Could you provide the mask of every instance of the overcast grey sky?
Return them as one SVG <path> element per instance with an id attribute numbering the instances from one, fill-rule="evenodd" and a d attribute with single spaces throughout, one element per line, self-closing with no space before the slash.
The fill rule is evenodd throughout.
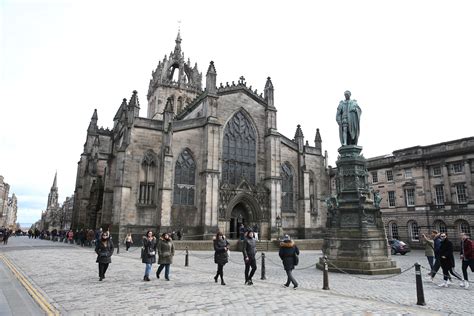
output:
<path id="1" fill-rule="evenodd" d="M 141 106 L 140 116 L 146 116 L 146 95 L 151 74 L 161 59 L 173 49 L 180 20 L 183 52 L 204 75 L 211 60 L 215 62 L 218 83 L 237 81 L 242 74 L 250 85 L 262 92 L 267 77 L 271 76 L 275 89 L 278 131 L 293 139 L 297 124 L 301 124 L 305 138 L 313 145 L 316 128 L 320 128 L 324 150 L 328 150 L 330 165 L 335 163 L 339 141 L 335 112 L 345 90 L 349 89 L 362 108 L 360 144 L 366 157 L 384 155 L 398 149 L 419 145 L 427 145 L 472 136 L 472 98 L 474 66 L 473 20 L 474 1 L 224 1 L 116 1 L 0 0 L 0 7 L 0 99 L 0 173 L 19 199 L 19 222 L 26 223 L 35 222 L 46 207 L 48 193 L 57 169 L 60 203 L 74 192 L 77 163 L 82 152 L 88 125 L 94 109 L 98 110 L 99 126 L 112 127 L 114 115 L 123 97 L 129 99 L 134 89 L 138 90 Z"/>

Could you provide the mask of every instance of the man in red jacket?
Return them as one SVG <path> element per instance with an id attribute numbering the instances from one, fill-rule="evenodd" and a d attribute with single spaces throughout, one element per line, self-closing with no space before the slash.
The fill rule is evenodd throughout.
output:
<path id="1" fill-rule="evenodd" d="M 464 279 L 460 285 L 466 289 L 470 288 L 469 287 L 468 275 L 467 271 L 468 265 L 473 273 L 474 271 L 474 255 L 473 242 L 469 239 L 469 235 L 466 233 L 461 233 L 460 238 L 461 236 L 461 248 L 460 257 L 462 261 L 462 270 Z"/>

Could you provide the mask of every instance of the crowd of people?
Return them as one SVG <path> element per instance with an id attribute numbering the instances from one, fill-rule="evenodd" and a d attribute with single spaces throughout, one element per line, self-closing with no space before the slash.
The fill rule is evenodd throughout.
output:
<path id="1" fill-rule="evenodd" d="M 455 271 L 454 247 L 446 232 L 440 232 L 433 230 L 429 236 L 422 234 L 425 252 L 431 270 L 427 275 L 432 282 L 441 267 L 443 275 L 443 282 L 438 285 L 442 287 L 448 287 L 452 282 L 452 276 L 460 280 L 460 286 L 466 289 L 470 287 L 468 276 L 468 268 L 474 273 L 474 243 L 465 232 L 460 235 L 460 244 L 461 248 L 460 255 L 462 276 Z M 103 232 L 101 228 L 95 231 L 88 229 L 51 232 L 34 230 L 27 231 L 29 238 L 45 238 L 77 244 L 83 246 L 94 246 L 97 257 L 96 261 L 99 267 L 99 281 L 103 280 L 114 251 L 114 245 L 108 230 Z M 145 266 L 143 281 L 150 281 L 150 275 L 153 269 L 153 264 L 158 262 L 158 267 L 155 276 L 159 279 L 163 269 L 165 280 L 170 281 L 170 269 L 175 252 L 173 237 L 181 238 L 181 234 L 163 232 L 157 239 L 152 231 L 148 231 L 142 240 L 141 259 Z M 244 275 L 246 285 L 253 285 L 253 277 L 257 269 L 256 259 L 258 234 L 253 229 L 258 231 L 258 227 L 248 228 L 241 225 L 240 230 L 240 247 L 243 257 L 243 261 L 245 266 Z M 289 235 L 284 235 L 280 242 L 279 255 L 288 280 L 282 285 L 288 288 L 292 283 L 294 290 L 299 286 L 292 273 L 299 260 L 299 249 Z M 220 279 L 221 285 L 226 285 L 224 278 L 224 267 L 229 261 L 230 245 L 223 233 L 218 231 L 213 238 L 214 254 L 214 261 L 217 266 L 217 270 L 213 280 L 217 283 Z M 123 242 L 128 250 L 134 242 L 131 234 L 127 233 Z M 8 243 L 8 237 L 11 233 L 2 228 L 0 232 L 3 236 L 4 243 Z"/>
<path id="2" fill-rule="evenodd" d="M 443 275 L 443 282 L 438 285 L 441 287 L 448 287 L 452 282 L 452 275 L 460 281 L 460 286 L 466 289 L 470 287 L 467 268 L 469 267 L 473 273 L 474 271 L 474 244 L 467 233 L 460 233 L 461 248 L 460 254 L 461 266 L 463 276 L 459 275 L 455 270 L 454 247 L 446 232 L 438 232 L 437 230 L 433 230 L 429 236 L 423 234 L 423 241 L 425 244 L 425 254 L 429 263 L 431 270 L 428 274 L 429 279 L 434 282 L 434 278 L 441 267 Z"/>

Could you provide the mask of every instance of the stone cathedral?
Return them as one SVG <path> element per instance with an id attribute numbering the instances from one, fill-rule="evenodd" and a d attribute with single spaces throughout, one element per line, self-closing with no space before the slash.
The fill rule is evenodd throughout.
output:
<path id="1" fill-rule="evenodd" d="M 205 78 L 205 84 L 196 64 L 192 65 L 181 50 L 181 37 L 178 33 L 174 50 L 160 62 L 152 74 L 147 95 L 147 117 L 139 117 L 140 105 L 137 92 L 133 91 L 131 98 L 123 100 L 116 113 L 112 130 L 99 128 L 97 110 L 93 114 L 87 132 L 86 142 L 78 164 L 72 228 L 107 227 L 121 239 L 128 231 L 135 235 L 143 235 L 147 229 L 163 232 L 181 230 L 188 238 L 207 239 L 219 229 L 230 238 L 237 238 L 240 224 L 252 227 L 257 223 L 262 240 L 277 237 L 279 230 L 292 234 L 296 238 L 313 238 L 322 236 L 322 230 L 326 223 L 326 205 L 324 201 L 329 193 L 329 176 L 326 163 L 328 157 L 322 153 L 320 130 L 315 129 L 313 145 L 305 140 L 300 126 L 298 124 L 293 140 L 279 133 L 277 127 L 277 111 L 272 81 L 267 77 L 263 94 L 259 94 L 240 77 L 239 81 L 217 86 L 217 74 L 214 62 L 210 62 Z"/>

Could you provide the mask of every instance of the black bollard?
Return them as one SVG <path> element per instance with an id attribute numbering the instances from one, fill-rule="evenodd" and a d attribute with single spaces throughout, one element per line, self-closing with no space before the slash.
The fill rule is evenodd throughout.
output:
<path id="1" fill-rule="evenodd" d="M 266 275 L 265 266 L 265 253 L 262 253 L 261 258 L 262 262 L 261 263 L 261 280 L 266 280 L 266 276 L 265 273 Z"/>
<path id="2" fill-rule="evenodd" d="M 120 252 L 120 242 L 117 242 L 117 254 L 121 253 Z"/>
<path id="3" fill-rule="evenodd" d="M 421 271 L 420 269 L 421 265 L 417 262 L 414 264 L 415 268 L 416 281 L 417 299 L 417 305 L 426 305 L 424 295 L 422 282 Z"/>
<path id="4" fill-rule="evenodd" d="M 185 267 L 188 267 L 189 265 L 189 254 L 188 247 L 186 247 L 185 262 Z"/>
<path id="5" fill-rule="evenodd" d="M 324 256 L 323 260 L 324 262 L 323 280 L 323 290 L 329 290 L 328 273 L 328 267 L 327 256 Z"/>

